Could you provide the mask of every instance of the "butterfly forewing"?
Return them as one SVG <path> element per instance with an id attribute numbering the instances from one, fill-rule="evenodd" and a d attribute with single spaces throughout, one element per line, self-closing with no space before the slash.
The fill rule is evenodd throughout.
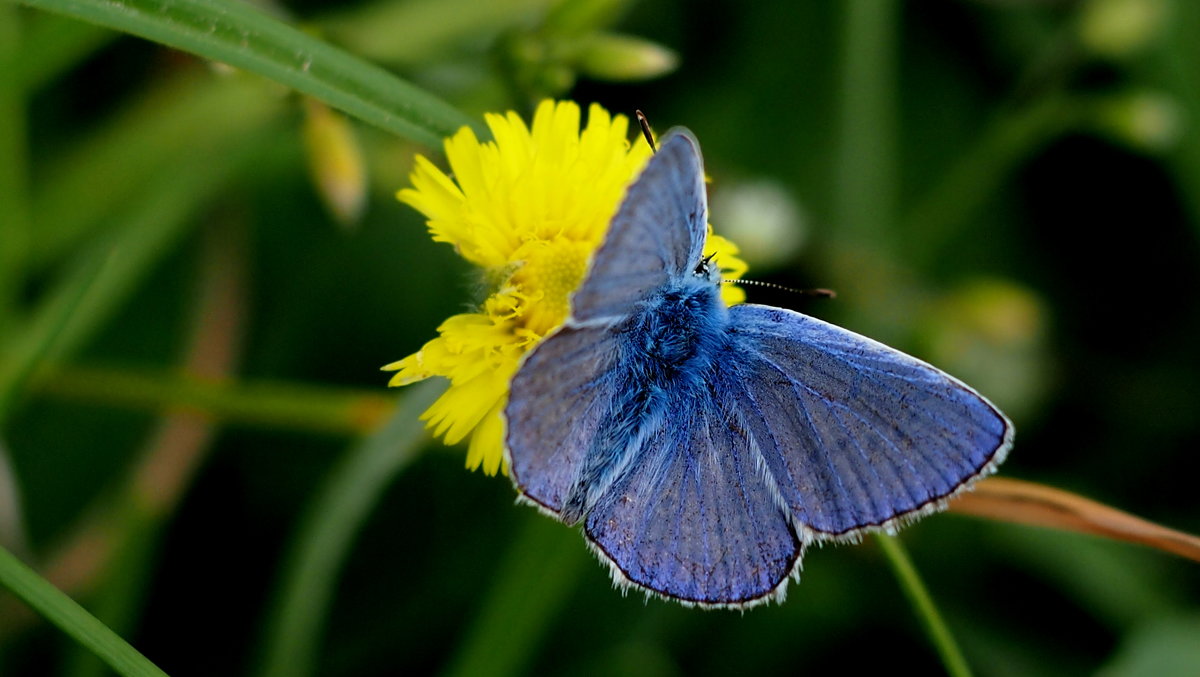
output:
<path id="1" fill-rule="evenodd" d="M 740 410 L 769 471 L 796 520 L 817 532 L 836 535 L 883 524 L 921 510 L 950 495 L 1000 461 L 1011 442 L 1011 426 L 999 411 L 970 388 L 923 362 L 853 333 L 791 311 L 747 304 L 731 309 L 729 332 L 734 336 L 729 364 L 738 374 Z"/>
<path id="2" fill-rule="evenodd" d="M 697 142 L 688 132 L 682 130 L 669 133 L 627 194 L 611 224 L 604 243 L 597 250 L 586 278 L 572 298 L 572 322 L 585 323 L 608 320 L 619 321 L 627 316 L 633 305 L 674 277 L 689 273 L 698 263 L 702 252 L 707 222 L 705 189 L 701 162 Z"/>

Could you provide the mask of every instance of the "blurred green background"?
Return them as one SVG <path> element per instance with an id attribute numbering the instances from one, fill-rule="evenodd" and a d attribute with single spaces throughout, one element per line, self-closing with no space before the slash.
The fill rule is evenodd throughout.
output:
<path id="1" fill-rule="evenodd" d="M 395 201 L 415 154 L 441 152 L 329 114 L 277 84 L 141 40 L 6 3 L 0 9 L 0 374 L 42 349 L 48 369 L 0 381 L 4 467 L 0 469 L 0 538 L 172 675 L 613 674 L 645 675 L 943 670 L 875 543 L 811 549 L 785 604 L 739 613 L 696 611 L 615 591 L 576 533 L 514 503 L 508 480 L 462 470 L 464 450 L 418 442 L 414 420 L 431 390 L 387 391 L 379 367 L 419 349 L 443 319 L 478 300 L 477 278 L 446 246 L 431 242 L 417 213 Z M 542 95 L 598 102 L 617 114 L 644 110 L 659 131 L 686 124 L 705 150 L 715 228 L 743 246 L 754 280 L 838 290 L 829 302 L 754 287 L 749 299 L 821 316 L 924 357 L 975 386 L 1012 415 L 1019 434 L 1002 474 L 1066 488 L 1185 531 L 1200 532 L 1200 502 L 1193 478 L 1200 433 L 1200 4 L 1185 0 L 670 1 L 602 2 L 403 0 L 351 4 L 305 0 L 263 9 L 400 75 L 479 120 L 482 111 L 529 111 Z M 940 514 L 902 532 L 905 544 L 978 675 L 1200 675 L 1200 568 L 1165 554 L 1068 534 Z M 98 662 L 6 595 L 0 595 L 0 675 L 106 674 Z M 329 165 L 351 133 L 366 168 L 360 212 L 350 172 L 336 217 L 308 167 Z"/>

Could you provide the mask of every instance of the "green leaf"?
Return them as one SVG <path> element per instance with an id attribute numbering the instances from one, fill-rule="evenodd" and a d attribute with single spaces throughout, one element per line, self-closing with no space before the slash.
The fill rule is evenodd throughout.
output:
<path id="1" fill-rule="evenodd" d="M 467 117 L 448 104 L 384 70 L 261 13 L 247 3 L 230 0 L 22 0 L 30 6 L 62 14 L 136 35 L 209 59 L 257 73 L 312 96 L 365 121 L 402 136 L 433 146 L 470 121 Z"/>
<path id="2" fill-rule="evenodd" d="M 42 616 L 102 659 L 118 674 L 128 677 L 165 677 L 165 673 L 79 605 L 21 562 L 5 549 L 0 548 L 0 583 L 28 604 Z"/>

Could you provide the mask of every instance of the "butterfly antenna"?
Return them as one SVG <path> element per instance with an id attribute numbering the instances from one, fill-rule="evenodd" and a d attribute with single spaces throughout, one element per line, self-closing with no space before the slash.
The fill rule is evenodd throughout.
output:
<path id="1" fill-rule="evenodd" d="M 773 283 L 754 280 L 740 279 L 722 279 L 721 283 L 756 286 L 770 288 L 806 296 L 821 298 L 836 298 L 836 292 L 832 290 L 823 288 L 805 289 L 797 289 Z"/>
<path id="2" fill-rule="evenodd" d="M 653 152 L 657 152 L 654 136 L 649 123 L 648 119 L 641 110 L 634 110 L 639 123 L 643 135 L 652 151 Z"/>

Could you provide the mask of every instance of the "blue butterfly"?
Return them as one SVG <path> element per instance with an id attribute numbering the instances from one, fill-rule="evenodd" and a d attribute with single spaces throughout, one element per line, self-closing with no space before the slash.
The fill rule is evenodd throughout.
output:
<path id="1" fill-rule="evenodd" d="M 853 539 L 865 530 L 886 531 L 944 506 L 945 500 L 996 468 L 1012 445 L 1014 427 L 1001 411 L 965 384 L 921 361 L 869 339 L 793 311 L 755 304 L 726 307 L 719 294 L 719 270 L 702 255 L 708 217 L 699 144 L 687 130 L 670 131 L 626 196 L 571 303 L 570 318 L 527 355 L 513 379 L 506 411 L 506 453 L 512 480 L 523 498 L 568 525 L 582 524 L 589 545 L 610 567 L 614 582 L 689 605 L 739 608 L 784 597 L 789 578 L 797 577 L 803 550 L 814 542 Z"/>

